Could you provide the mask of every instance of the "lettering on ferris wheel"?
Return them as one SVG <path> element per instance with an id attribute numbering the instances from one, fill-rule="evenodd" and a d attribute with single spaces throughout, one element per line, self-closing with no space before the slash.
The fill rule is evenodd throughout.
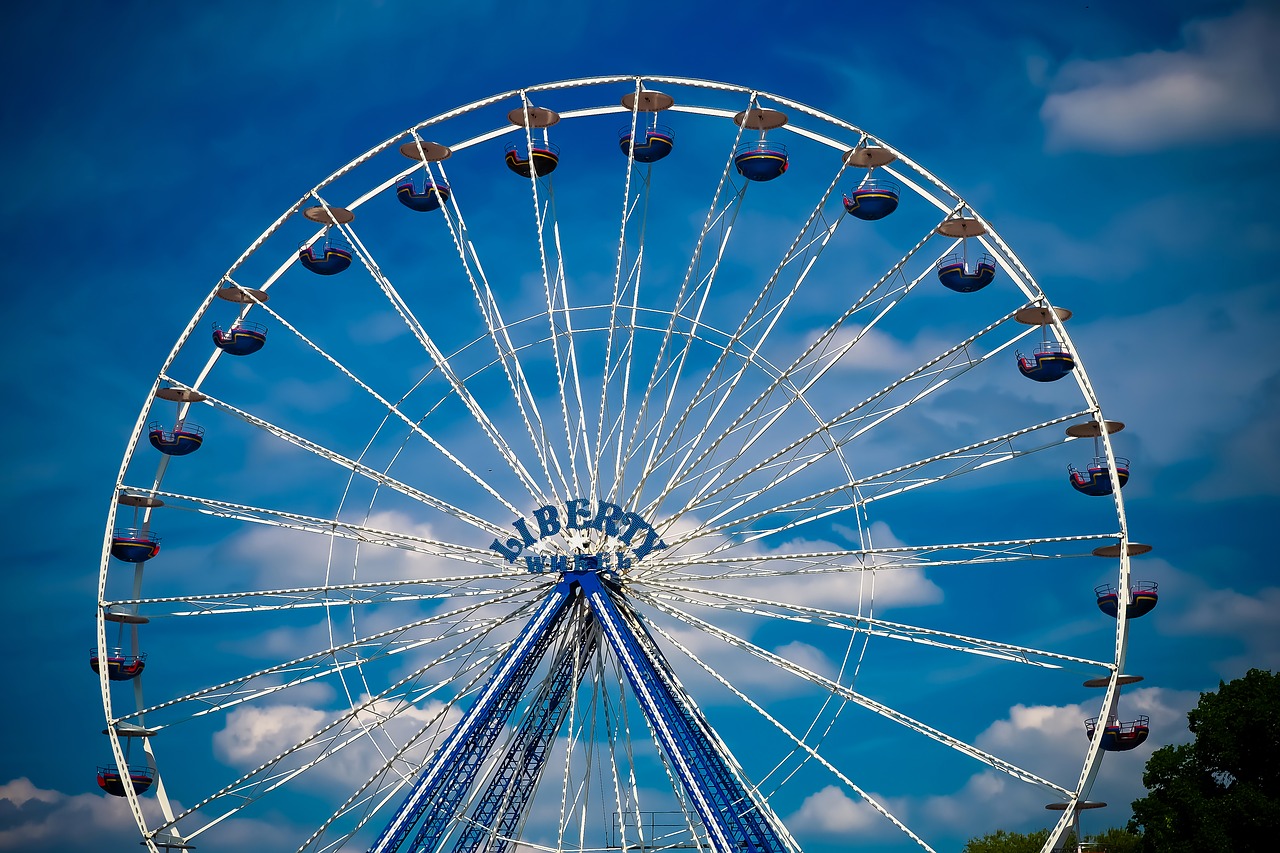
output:
<path id="1" fill-rule="evenodd" d="M 639 561 L 652 552 L 667 547 L 652 524 L 639 515 L 610 502 L 596 500 L 594 508 L 590 499 L 573 499 L 561 505 L 551 504 L 534 509 L 532 523 L 526 518 L 519 518 L 511 525 L 518 535 L 503 542 L 495 538 L 489 548 L 500 553 L 508 563 L 515 563 L 525 549 L 544 539 L 566 531 L 593 530 L 620 541 Z M 530 572 L 549 572 L 607 570 L 619 571 L 630 567 L 632 560 L 624 551 L 612 553 L 562 555 L 526 555 L 524 559 Z"/>

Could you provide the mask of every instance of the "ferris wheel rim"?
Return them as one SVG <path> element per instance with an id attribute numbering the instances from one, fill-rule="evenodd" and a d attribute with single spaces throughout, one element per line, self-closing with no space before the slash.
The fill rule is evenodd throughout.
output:
<path id="1" fill-rule="evenodd" d="M 963 199 L 896 149 L 854 126 L 797 102 L 761 91 L 712 82 L 673 77 L 623 77 L 584 78 L 541 84 L 488 97 L 428 119 L 362 154 L 318 184 L 266 230 L 226 272 L 198 310 L 165 361 L 129 440 L 116 485 L 116 492 L 159 494 L 167 459 L 163 460 L 151 488 L 126 485 L 126 471 L 139 446 L 150 398 L 164 387 L 173 387 L 165 381 L 171 364 L 192 335 L 198 322 L 203 318 L 221 289 L 229 286 L 244 290 L 233 278 L 245 260 L 274 234 L 285 221 L 309 203 L 321 199 L 320 191 L 392 145 L 408 138 L 417 140 L 419 132 L 510 98 L 518 97 L 527 101 L 529 96 L 592 86 L 633 83 L 638 90 L 649 84 L 702 88 L 748 95 L 753 104 L 762 100 L 785 107 L 859 135 L 860 144 L 874 144 L 892 152 L 903 165 L 918 174 L 925 185 L 930 185 L 955 202 L 950 207 L 918 185 L 908 182 L 911 189 L 945 213 L 962 210 L 980 220 L 978 214 L 968 208 Z M 100 567 L 97 621 L 98 655 L 105 656 L 107 649 L 106 632 L 110 614 L 105 590 L 107 569 L 111 564 L 111 531 L 115 528 L 118 499 L 113 499 L 109 511 Z M 1027 297 L 1027 304 L 1048 303 L 1043 293 L 1017 258 L 991 227 L 984 222 L 990 244 L 1000 250 L 999 257 Z M 131 715 L 113 716 L 110 683 L 104 669 L 99 678 L 105 713 L 109 722 L 108 735 L 116 762 L 124 767 L 124 754 L 116 725 Z M 1121 547 L 1128 539 L 1123 501 L 1118 489 L 1113 493 L 1118 529 L 1117 533 L 1097 536 L 1099 540 L 1107 539 L 1120 543 L 1120 575 L 1123 585 L 1128 576 L 1128 551 Z M 1115 660 L 1110 664 L 1113 674 L 1104 705 L 1110 702 L 1119 685 L 1118 673 L 1123 671 L 1127 627 L 1124 619 L 1117 619 Z M 1065 790 L 1071 802 L 1083 796 L 1097 771 L 1098 748 L 1094 743 L 1086 757 L 1075 793 Z M 1093 404 L 1091 409 L 1081 414 L 1091 415 L 1099 425 L 1104 422 L 1082 362 L 1077 368 L 1075 378 L 1085 399 Z M 263 303 L 268 290 L 293 262 L 289 262 L 253 294 L 263 294 L 248 297 L 245 310 Z M 209 375 L 221 355 L 216 348 L 190 391 L 200 395 L 201 382 Z M 141 828 L 146 824 L 131 783 L 125 782 L 127 798 Z M 840 151 L 849 150 L 834 140 L 812 131 L 807 138 Z M 1052 323 L 1053 331 L 1064 344 L 1071 344 L 1060 317 L 1055 314 Z M 1101 428 L 1099 438 L 1108 460 L 1115 460 L 1107 429 Z M 358 213 L 359 207 L 376 193 L 370 193 L 349 203 L 342 210 Z M 514 328 L 523 323 L 545 318 L 538 313 L 509 324 Z M 148 760 L 154 770 L 154 761 L 149 740 L 144 739 Z M 424 161 L 407 167 L 406 174 L 425 165 Z M 484 336 L 477 336 L 467 347 L 487 340 Z M 714 330 L 719 336 L 732 338 L 725 330 Z M 570 120 L 578 116 L 567 110 L 563 116 Z M 464 150 L 469 146 L 461 144 L 453 150 Z M 134 599 L 139 603 L 144 597 L 135 594 Z M 172 823 L 174 817 L 170 813 L 166 826 Z M 163 798 L 163 780 L 158 791 Z M 588 306 L 576 306 L 574 310 L 584 310 Z M 799 397 L 803 400 L 803 392 L 795 388 Z M 151 508 L 147 506 L 145 517 L 149 517 Z M 155 841 L 149 838 L 147 843 L 154 847 Z M 779 373 L 785 375 L 783 369 L 774 367 Z M 711 114 L 718 114 L 719 109 L 712 109 Z M 594 330 L 580 329 L 583 334 Z M 1064 812 L 1063 822 L 1070 816 Z M 501 324 L 505 332 L 508 324 Z M 616 301 L 611 307 L 618 308 Z"/>

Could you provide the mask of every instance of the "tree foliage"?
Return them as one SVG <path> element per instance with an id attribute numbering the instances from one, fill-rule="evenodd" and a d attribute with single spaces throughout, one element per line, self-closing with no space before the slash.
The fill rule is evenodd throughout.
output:
<path id="1" fill-rule="evenodd" d="M 963 849 L 963 853 L 1040 853 L 1049 836 L 1049 830 L 1045 829 L 1026 834 L 1006 831 L 1001 829 L 992 834 L 970 840 Z"/>
<path id="2" fill-rule="evenodd" d="M 1111 828 L 1092 836 L 1086 835 L 1086 840 L 1094 845 L 1093 850 L 1099 853 L 1141 853 L 1143 841 L 1142 837 L 1129 829 L 1121 828 Z"/>
<path id="3" fill-rule="evenodd" d="M 963 853 L 1040 853 L 1049 837 L 1049 829 L 1024 834 L 999 830 L 992 834 L 970 840 L 963 849 Z M 1124 828 L 1111 828 L 1095 835 L 1084 835 L 1086 844 L 1092 844 L 1093 848 L 1085 848 L 1102 853 L 1140 853 L 1141 837 Z M 1060 844 L 1060 850 L 1076 851 L 1074 835 L 1069 832 Z"/>
<path id="4" fill-rule="evenodd" d="M 1194 742 L 1157 749 L 1149 759 L 1142 779 L 1149 795 L 1134 802 L 1131 828 L 1143 830 L 1143 850 L 1164 853 L 1247 853 L 1275 849 L 1280 835 L 1280 675 L 1252 668 L 1244 677 L 1220 685 L 1217 693 L 1202 693 L 1196 707 L 1187 715 Z"/>

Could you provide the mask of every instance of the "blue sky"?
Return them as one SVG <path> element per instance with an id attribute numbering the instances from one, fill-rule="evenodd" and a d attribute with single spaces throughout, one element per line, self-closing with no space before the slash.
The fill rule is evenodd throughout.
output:
<path id="1" fill-rule="evenodd" d="M 659 14 L 594 4 L 313 3 L 48 5 L 7 14 L 0 60 L 9 83 L 3 143 L 9 188 L 0 205 L 9 245 L 7 284 L 23 329 L 4 336 L 6 503 L 12 549 L 8 622 L 25 664 L 15 669 L 0 776 L 0 850 L 89 850 L 135 838 L 125 803 L 97 792 L 92 770 L 108 754 L 96 682 L 88 668 L 100 543 L 116 471 L 136 416 L 170 347 L 219 276 L 280 213 L 347 160 L 430 116 L 496 92 L 585 75 L 648 74 L 724 81 L 788 97 L 852 122 L 899 149 L 957 191 L 993 225 L 1053 300 L 1077 312 L 1069 327 L 1107 416 L 1127 423 L 1115 446 L 1134 463 L 1124 495 L 1132 537 L 1157 549 L 1135 563 L 1135 577 L 1160 582 L 1160 607 L 1134 625 L 1127 668 L 1147 679 L 1124 695 L 1124 711 L 1151 715 L 1153 734 L 1143 748 L 1105 759 L 1096 796 L 1112 803 L 1085 831 L 1124 823 L 1152 748 L 1186 739 L 1184 716 L 1199 694 L 1254 667 L 1280 666 L 1279 595 L 1269 524 L 1280 502 L 1280 381 L 1267 343 L 1279 317 L 1274 151 L 1280 130 L 1280 75 L 1268 52 L 1280 39 L 1280 18 L 1267 4 L 1187 3 L 1059 6 L 925 3 L 850 13 L 845 4 L 813 2 L 804 13 L 764 3 L 688 4 Z M 1094 694 L 1046 691 L 981 669 L 897 658 L 890 649 L 859 687 L 914 708 L 949 709 L 934 716 L 993 752 L 1058 775 L 1086 746 L 1079 724 Z M 887 619 L 969 628 L 1057 649 L 1097 641 L 1105 620 L 1091 606 L 1092 569 L 1068 567 L 1021 596 L 1016 575 L 975 575 L 969 584 L 912 575 L 880 589 Z M 906 755 L 892 768 L 878 752 L 865 783 L 947 850 L 974 833 L 1045 826 L 1039 801 L 1002 789 L 1003 779 Z M 966 528 L 1016 536 L 1026 513 L 1059 512 L 1062 529 L 1090 528 L 1097 506 L 1067 490 L 1062 466 L 1088 453 L 1078 443 L 1052 456 L 1052 488 L 1018 475 L 887 518 L 873 532 L 881 543 L 965 541 Z M 251 360 L 221 365 L 213 382 L 339 449 L 376 428 L 350 384 L 319 369 L 274 326 L 263 358 L 281 351 L 271 374 Z M 169 523 L 154 594 L 183 594 L 194 572 L 219 573 L 207 590 L 312 577 L 313 547 L 184 517 Z M 192 458 L 184 482 L 234 500 L 322 513 L 323 496 L 303 494 L 309 477 L 333 474 L 249 436 Z M 153 680 L 181 665 L 215 674 L 279 659 L 313 641 L 316 623 L 290 614 L 274 626 L 237 622 L 153 646 Z M 336 279 L 296 280 L 313 295 L 292 317 L 386 350 L 351 349 L 351 358 L 403 390 L 416 356 Z M 801 774 L 776 806 L 813 848 L 900 849 L 839 789 Z M 795 233 L 786 205 L 814 174 L 799 157 L 786 177 L 753 189 L 727 269 L 749 269 Z M 610 230 L 593 250 L 591 195 L 570 155 L 620 178 L 618 153 L 573 152 L 568 134 L 557 196 L 582 245 L 574 275 L 598 284 L 612 276 Z M 266 753 L 270 703 L 228 725 L 189 726 L 180 753 L 219 781 Z M 902 215 L 858 244 L 846 222 L 830 250 L 844 261 L 823 280 L 829 286 L 883 269 L 903 252 L 910 219 Z M 528 201 L 496 156 L 469 224 L 494 245 L 507 226 L 529 242 Z M 929 327 L 886 325 L 881 353 L 890 366 L 976 328 L 937 295 Z M 270 832 L 332 796 L 341 771 L 243 823 L 243 834 Z M 408 281 L 431 283 L 448 236 L 437 233 L 419 256 L 389 235 L 382 259 Z M 1008 404 L 1046 401 L 1003 388 L 949 402 L 957 435 Z M 443 532 L 394 499 L 380 498 L 376 517 L 403 532 Z M 799 303 L 778 338 L 795 343 L 821 326 L 822 299 Z M 749 739 L 756 723 L 718 708 L 712 681 L 689 673 L 715 720 Z M 803 660 L 821 643 L 755 626 L 754 640 Z M 878 455 L 928 447 L 927 419 L 913 432 L 876 434 Z M 292 692 L 288 707 L 305 723 L 340 705 L 331 694 Z M 672 210 L 708 179 L 695 171 L 666 186 Z M 485 259 L 496 279 L 524 276 L 491 247 Z M 839 377 L 851 397 L 881 375 L 853 370 Z M 808 541 L 841 544 L 852 534 L 832 524 Z M 393 559 L 368 558 L 388 578 L 408 569 Z M 879 674 L 930 666 L 905 685 Z M 430 305 L 454 311 L 454 293 L 432 293 Z M 181 799 L 212 792 L 174 779 Z M 997 586 L 999 606 L 984 603 L 985 583 Z M 783 713 L 789 698 L 762 692 Z M 654 230 L 688 223 L 654 218 Z M 383 626 L 405 617 L 379 610 Z"/>

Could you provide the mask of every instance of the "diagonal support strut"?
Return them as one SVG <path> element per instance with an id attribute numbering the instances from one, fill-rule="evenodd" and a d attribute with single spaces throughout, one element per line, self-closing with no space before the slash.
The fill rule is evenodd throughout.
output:
<path id="1" fill-rule="evenodd" d="M 767 803 L 745 784 L 741 769 L 690 699 L 638 615 L 614 585 L 593 571 L 565 573 L 535 611 L 457 726 L 433 754 L 369 853 L 398 853 L 416 825 L 419 829 L 407 849 L 419 853 L 435 853 L 456 825 L 467 797 L 547 651 L 559 640 L 559 650 L 542 685 L 473 804 L 465 826 L 455 841 L 453 853 L 505 853 L 510 838 L 528 809 L 547 761 L 549 747 L 562 725 L 572 696 L 580 685 L 587 664 L 603 639 L 615 656 L 663 753 L 667 756 L 707 832 L 712 853 L 800 853 L 799 848 Z"/>
<path id="2" fill-rule="evenodd" d="M 612 591 L 596 573 L 575 575 L 591 609 L 602 628 L 603 635 L 617 657 L 655 735 L 675 769 L 709 835 L 713 853 L 798 853 L 798 847 L 766 803 L 748 791 L 734 760 L 689 699 L 655 643 L 626 601 Z"/>
<path id="3" fill-rule="evenodd" d="M 409 794 L 370 849 L 368 853 L 393 853 L 399 851 L 412 828 L 421 821 L 422 825 L 411 849 L 420 848 L 419 841 L 438 835 L 453 817 L 474 776 L 500 733 L 552 639 L 573 591 L 570 583 L 562 581 L 551 590 L 505 655 L 471 707 L 422 771 Z"/>
<path id="4" fill-rule="evenodd" d="M 527 810 L 547 762 L 551 744 L 568 714 L 570 694 L 577 689 L 598 646 L 599 633 L 590 614 L 583 609 L 565 618 L 574 620 L 554 663 L 549 680 L 544 683 L 473 809 L 470 820 L 453 847 L 454 853 L 505 853 L 513 833 Z"/>

